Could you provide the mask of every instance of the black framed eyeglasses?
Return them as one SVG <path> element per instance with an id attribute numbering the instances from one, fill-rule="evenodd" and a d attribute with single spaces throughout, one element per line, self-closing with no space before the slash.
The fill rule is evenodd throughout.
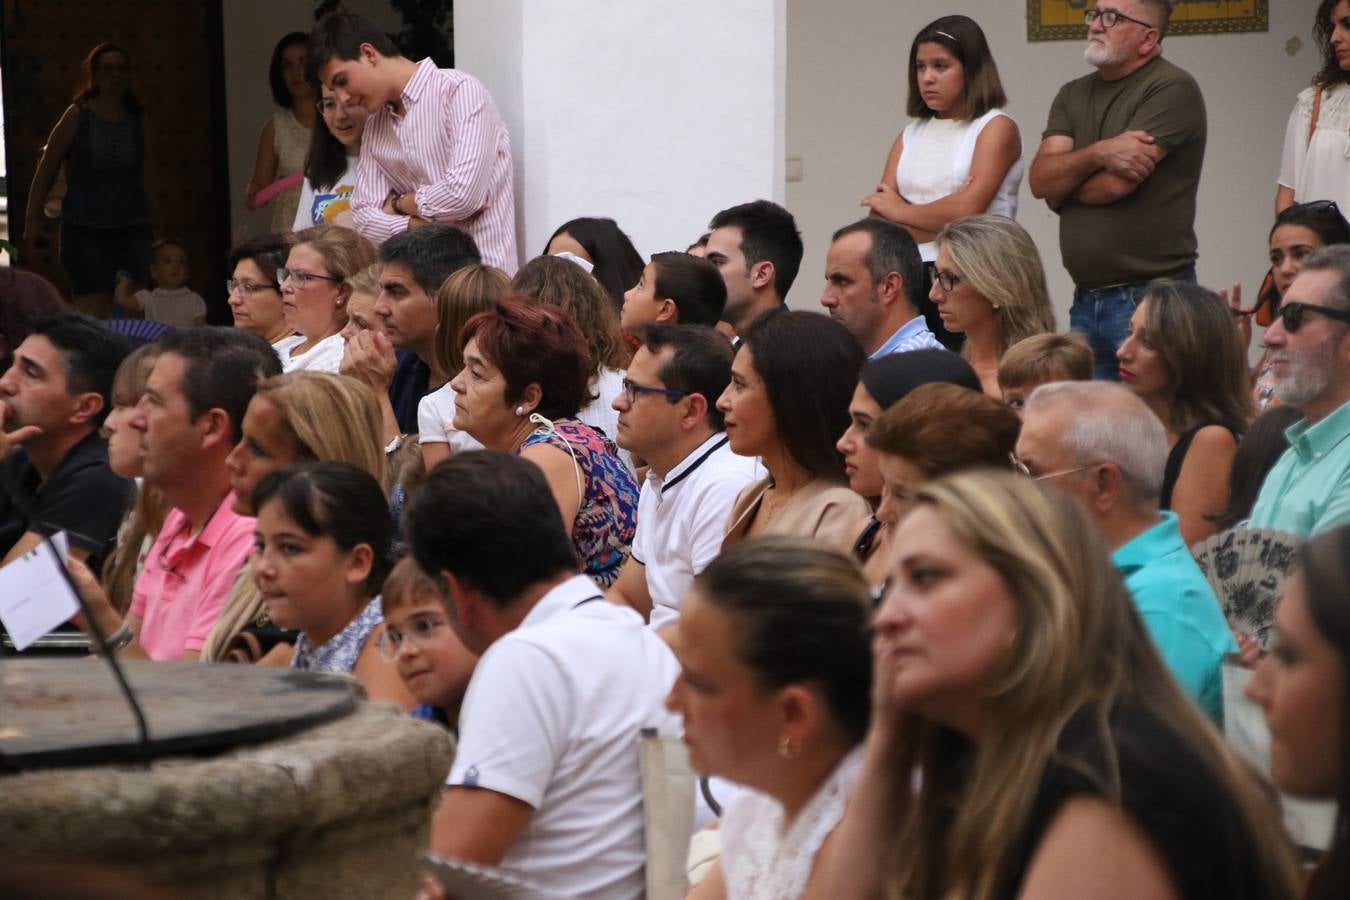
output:
<path id="1" fill-rule="evenodd" d="M 1350 323 L 1350 310 L 1343 310 L 1324 306 L 1293 301 L 1282 304 L 1278 313 L 1285 329 L 1289 333 L 1295 333 L 1302 328 L 1307 313 L 1312 312 L 1343 322 Z"/>
<path id="2" fill-rule="evenodd" d="M 1095 21 L 1100 20 L 1103 28 L 1108 29 L 1113 28 L 1118 22 L 1122 20 L 1138 24 L 1147 28 L 1156 30 L 1158 26 L 1153 24 L 1124 14 L 1115 10 L 1104 10 L 1093 9 L 1084 11 L 1084 23 L 1090 27 Z"/>
<path id="3" fill-rule="evenodd" d="M 948 271 L 938 270 L 935 273 L 935 279 L 941 287 L 944 292 L 949 292 L 962 282 L 962 277 Z"/>
<path id="4" fill-rule="evenodd" d="M 638 384 L 625 377 L 622 381 L 622 386 L 626 399 L 629 404 L 635 403 L 638 396 L 644 394 L 660 395 L 672 400 L 676 400 L 688 396 L 690 392 L 651 387 Z"/>
<path id="5" fill-rule="evenodd" d="M 276 269 L 277 282 L 283 284 L 289 279 L 294 281 L 300 287 L 305 287 L 315 280 L 321 280 L 340 284 L 344 279 L 339 277 L 288 269 L 284 267 Z"/>

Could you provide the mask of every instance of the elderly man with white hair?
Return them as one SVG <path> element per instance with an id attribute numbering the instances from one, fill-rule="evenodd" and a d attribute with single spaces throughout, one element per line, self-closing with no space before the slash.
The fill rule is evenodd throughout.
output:
<path id="1" fill-rule="evenodd" d="M 1224 654 L 1238 650 L 1217 599 L 1182 540 L 1176 514 L 1158 508 L 1168 446 L 1162 424 L 1136 396 L 1121 386 L 1100 382 L 1062 382 L 1040 386 L 1028 400 L 1017 450 L 1018 464 L 1031 477 L 1054 484 L 1082 504 L 1099 525 L 1159 651 L 1180 684 L 1217 723 L 1222 717 L 1221 662 Z"/>

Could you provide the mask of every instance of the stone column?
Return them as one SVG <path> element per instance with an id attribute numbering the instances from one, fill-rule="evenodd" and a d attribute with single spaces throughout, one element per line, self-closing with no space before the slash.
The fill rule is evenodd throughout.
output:
<path id="1" fill-rule="evenodd" d="M 708 220 L 720 209 L 757 198 L 784 201 L 786 0 L 693 0 L 677 4 L 599 0 L 458 0 L 455 5 L 455 65 L 485 81 L 511 130 L 516 174 L 518 236 L 523 260 L 539 254 L 555 227 L 578 215 L 614 217 L 644 255 L 685 247 L 705 231 Z"/>

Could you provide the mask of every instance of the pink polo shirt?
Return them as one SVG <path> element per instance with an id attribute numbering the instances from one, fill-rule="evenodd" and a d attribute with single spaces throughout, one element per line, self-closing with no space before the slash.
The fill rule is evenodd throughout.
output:
<path id="1" fill-rule="evenodd" d="M 232 511 L 233 492 L 227 494 L 200 532 L 189 534 L 187 517 L 176 508 L 170 512 L 145 561 L 145 565 L 135 584 L 130 612 L 143 618 L 138 642 L 152 659 L 178 659 L 186 652 L 200 650 L 220 614 L 234 580 L 254 547 L 255 518 L 240 516 Z"/>

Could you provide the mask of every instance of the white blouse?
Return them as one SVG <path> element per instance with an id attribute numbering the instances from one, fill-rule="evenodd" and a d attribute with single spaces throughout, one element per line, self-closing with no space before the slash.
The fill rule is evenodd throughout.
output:
<path id="1" fill-rule="evenodd" d="M 843 758 L 785 832 L 783 807 L 776 800 L 750 789 L 742 789 L 732 802 L 723 819 L 721 860 L 728 900 L 797 900 L 805 890 L 812 872 L 816 855 L 825 840 L 841 820 L 862 766 L 863 749 L 860 745 Z"/>
<path id="2" fill-rule="evenodd" d="M 909 203 L 919 205 L 930 203 L 959 191 L 969 178 L 978 139 L 985 127 L 996 118 L 1007 116 L 996 108 L 973 120 L 927 118 L 912 122 L 904 128 L 902 150 L 895 175 L 899 194 Z M 1018 206 L 1018 194 L 1026 163 L 1019 157 L 1006 175 L 986 212 L 1015 218 Z M 923 260 L 930 262 L 936 259 L 937 250 L 934 241 L 918 245 Z"/>
<path id="3" fill-rule="evenodd" d="M 1310 142 L 1309 130 L 1317 87 L 1308 87 L 1300 93 L 1288 121 L 1278 183 L 1294 190 L 1295 203 L 1304 203 L 1319 200 L 1334 200 L 1342 210 L 1350 209 L 1350 135 L 1350 86 L 1337 85 L 1323 91 L 1316 127 Z"/>

